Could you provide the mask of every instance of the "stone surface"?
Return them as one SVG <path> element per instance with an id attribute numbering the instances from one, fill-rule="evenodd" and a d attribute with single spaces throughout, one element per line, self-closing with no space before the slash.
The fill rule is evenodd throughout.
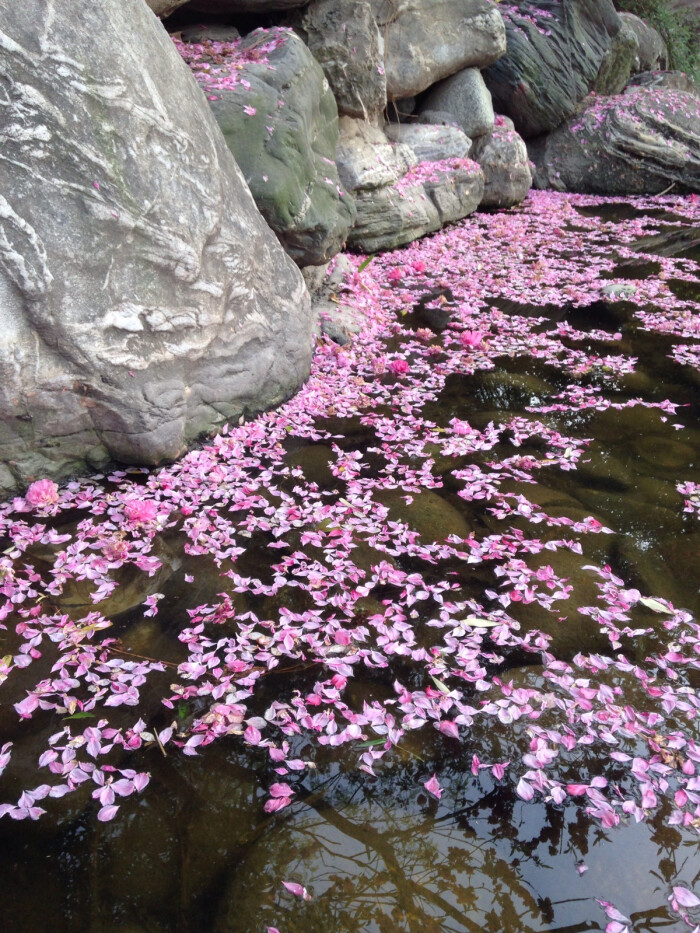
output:
<path id="1" fill-rule="evenodd" d="M 310 0 L 189 0 L 189 8 L 195 11 L 216 14 L 247 13 L 259 14 L 297 9 L 305 6 Z"/>
<path id="2" fill-rule="evenodd" d="M 527 139 L 555 129 L 568 117 L 593 86 L 604 58 L 621 26 L 621 21 L 613 6 L 612 0 L 540 0 L 536 6 L 528 0 L 517 0 L 504 9 L 508 50 L 505 56 L 485 70 L 484 77 L 492 96 L 496 111 L 512 118 L 517 131 Z"/>
<path id="3" fill-rule="evenodd" d="M 417 163 L 418 158 L 409 146 L 398 144 L 392 145 L 383 131 L 363 121 L 343 116 L 339 122 L 339 139 L 336 154 L 336 160 L 341 184 L 354 194 L 359 191 L 369 191 L 393 184 L 413 166 Z"/>
<path id="4" fill-rule="evenodd" d="M 673 185 L 676 192 L 700 192 L 700 101 L 693 94 L 665 89 L 636 88 L 615 97 L 593 98 L 585 109 L 552 134 L 530 146 L 530 154 L 537 167 L 536 187 L 549 187 L 560 190 L 601 194 L 658 194 Z"/>
<path id="5" fill-rule="evenodd" d="M 420 111 L 436 111 L 452 114 L 454 120 L 467 136 L 474 139 L 492 131 L 494 123 L 494 112 L 491 97 L 478 68 L 467 68 L 453 75 L 430 90 L 425 97 Z"/>
<path id="6" fill-rule="evenodd" d="M 147 5 L 152 9 L 155 14 L 161 17 L 169 15 L 176 9 L 189 1 L 187 0 L 146 0 Z"/>
<path id="7" fill-rule="evenodd" d="M 472 141 L 463 131 L 456 127 L 441 125 L 407 124 L 386 124 L 383 130 L 390 141 L 407 145 L 413 150 L 419 161 L 436 161 L 448 158 L 465 158 L 469 155 Z"/>
<path id="8" fill-rule="evenodd" d="M 218 45 L 186 46 L 185 55 L 203 54 L 216 62 L 219 54 L 225 59 L 220 75 L 203 80 L 212 109 L 226 141 L 244 175 L 260 211 L 279 238 L 289 255 L 300 265 L 323 264 L 342 248 L 355 215 L 352 200 L 341 192 L 334 160 L 338 131 L 337 106 L 322 70 L 299 37 L 289 29 L 257 30 L 221 51 Z"/>
<path id="9" fill-rule="evenodd" d="M 655 71 L 653 72 L 642 72 L 631 77 L 628 82 L 628 87 L 634 87 L 665 88 L 684 91 L 700 96 L 700 88 L 690 76 L 681 71 Z"/>
<path id="10" fill-rule="evenodd" d="M 306 267 L 302 273 L 312 300 L 312 310 L 316 320 L 315 331 L 318 336 L 325 336 L 341 345 L 348 344 L 361 329 L 364 319 L 362 312 L 358 310 L 351 296 L 347 296 L 343 287 L 345 277 L 354 273 L 354 266 L 346 255 L 340 254 L 330 263 L 322 267 Z"/>
<path id="11" fill-rule="evenodd" d="M 453 159 L 419 162 L 414 150 L 402 143 L 391 144 L 384 132 L 361 121 L 342 117 L 337 160 L 341 179 L 355 199 L 357 219 L 348 239 L 348 247 L 362 252 L 373 253 L 403 245 L 438 229 L 446 223 L 465 217 L 476 209 L 483 193 L 483 174 L 476 164 L 468 159 Z"/>
<path id="12" fill-rule="evenodd" d="M 639 43 L 636 35 L 624 21 L 622 27 L 613 38 L 610 46 L 602 58 L 598 73 L 592 85 L 591 89 L 594 93 L 602 95 L 617 95 L 623 90 L 635 68 L 638 59 Z"/>
<path id="13" fill-rule="evenodd" d="M 625 25 L 633 32 L 637 40 L 637 54 L 633 73 L 649 71 L 664 70 L 668 67 L 668 52 L 665 41 L 658 31 L 650 26 L 637 16 L 628 12 L 620 12 L 620 17 Z"/>
<path id="14" fill-rule="evenodd" d="M 512 206 L 521 202 L 526 196 L 532 185 L 532 175 L 527 148 L 524 142 L 514 129 L 512 120 L 498 115 L 492 132 L 475 140 L 471 156 L 481 167 L 484 174 L 485 184 L 481 206 L 503 208 Z"/>
<path id="15" fill-rule="evenodd" d="M 199 90 L 166 33 L 141 0 L 74 0 L 75 17 L 63 16 L 58 0 L 27 0 L 0 8 L 6 93 L 1 100 L 0 188 L 2 195 L 0 254 L 0 440 L 5 488 L 46 474 L 58 478 L 110 459 L 151 464 L 179 456 L 191 441 L 245 411 L 269 407 L 289 395 L 308 373 L 312 342 L 309 301 L 303 280 L 265 224 Z"/>
<path id="16" fill-rule="evenodd" d="M 426 89 L 436 82 L 466 67 L 482 67 L 495 61 L 505 52 L 505 29 L 498 5 L 489 0 L 371 0 L 372 8 L 384 40 L 384 52 L 388 99 L 393 100 L 412 96 Z"/>
<path id="17" fill-rule="evenodd" d="M 240 38 L 240 32 L 236 27 L 225 25 L 214 25 L 196 24 L 177 31 L 179 35 L 184 42 L 191 43 L 200 43 L 205 41 L 220 42 L 232 42 Z"/>
<path id="18" fill-rule="evenodd" d="M 313 0 L 304 10 L 299 22 L 305 40 L 312 54 L 321 65 L 335 97 L 339 114 L 376 120 L 386 106 L 386 79 L 383 66 L 384 43 L 372 13 L 370 0 L 356 0 L 351 5 L 345 0 Z"/>

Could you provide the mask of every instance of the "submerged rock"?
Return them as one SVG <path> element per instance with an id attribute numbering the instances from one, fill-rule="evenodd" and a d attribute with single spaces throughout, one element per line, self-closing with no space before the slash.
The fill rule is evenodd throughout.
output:
<path id="1" fill-rule="evenodd" d="M 200 92 L 164 30 L 141 0 L 76 0 L 75 17 L 56 16 L 52 26 L 50 55 L 44 30 L 45 5 L 39 0 L 0 9 L 0 30 L 6 36 L 3 71 L 12 79 L 0 104 L 3 141 L 0 168 L 3 244 L 0 256 L 0 397 L 3 488 L 46 474 L 58 478 L 110 459 L 151 464 L 181 455 L 191 441 L 244 411 L 269 407 L 291 394 L 308 373 L 312 346 L 309 300 L 301 277 L 265 224 Z"/>
<path id="2" fill-rule="evenodd" d="M 700 103 L 695 96 L 685 92 L 665 89 L 639 88 L 611 98 L 592 98 L 581 112 L 552 134 L 530 146 L 530 154 L 537 167 L 536 187 L 608 195 L 658 194 L 673 185 L 678 192 L 700 191 Z"/>
<path id="3" fill-rule="evenodd" d="M 381 0 L 371 0 L 373 11 L 383 37 L 388 99 L 395 100 L 415 95 L 440 80 L 466 67 L 484 67 L 504 54 L 506 47 L 504 24 L 498 7 L 489 0 L 402 0 L 398 3 Z"/>
<path id="4" fill-rule="evenodd" d="M 484 172 L 485 184 L 481 205 L 485 207 L 510 207 L 523 201 L 532 185 L 532 173 L 527 148 L 524 142 L 514 129 L 512 121 L 507 118 L 498 116 L 492 132 L 477 139 L 474 144 L 472 154 Z"/>
<path id="5" fill-rule="evenodd" d="M 511 118 L 518 132 L 527 139 L 553 130 L 572 114 L 578 102 L 585 98 L 597 78 L 604 58 L 621 26 L 621 21 L 613 6 L 612 0 L 542 0 L 535 6 L 528 0 L 518 0 L 504 9 L 507 37 L 507 54 L 484 71 L 484 78 L 493 98 L 495 109 Z"/>

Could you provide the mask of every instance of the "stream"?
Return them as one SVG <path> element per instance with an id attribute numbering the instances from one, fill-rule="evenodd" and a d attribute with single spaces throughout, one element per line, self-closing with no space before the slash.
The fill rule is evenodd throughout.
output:
<path id="1" fill-rule="evenodd" d="M 346 347 L 321 339 L 308 383 L 279 410 L 229 426 L 179 463 L 157 470 L 121 468 L 61 487 L 41 483 L 0 508 L 0 858 L 2 929 L 19 933 L 396 933 L 504 933 L 680 933 L 700 925 L 700 528 L 700 197 L 621 199 L 534 192 L 518 210 L 478 214 L 394 253 L 352 259 L 354 269 L 335 298 L 363 315 L 363 332 Z"/>

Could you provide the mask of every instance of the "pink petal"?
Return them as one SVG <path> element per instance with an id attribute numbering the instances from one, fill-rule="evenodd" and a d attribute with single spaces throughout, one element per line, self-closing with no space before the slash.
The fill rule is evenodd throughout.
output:
<path id="1" fill-rule="evenodd" d="M 434 796 L 438 799 L 440 799 L 442 794 L 442 789 L 437 779 L 435 773 L 428 781 L 424 782 L 424 786 L 428 792 Z"/>
<path id="2" fill-rule="evenodd" d="M 119 808 L 119 805 L 112 805 L 108 806 L 105 806 L 101 808 L 97 815 L 98 820 L 104 822 L 112 820 L 116 814 Z"/>
<path id="3" fill-rule="evenodd" d="M 685 887 L 677 886 L 673 888 L 674 896 L 679 905 L 683 907 L 690 908 L 700 906 L 700 899 L 693 893 Z"/>

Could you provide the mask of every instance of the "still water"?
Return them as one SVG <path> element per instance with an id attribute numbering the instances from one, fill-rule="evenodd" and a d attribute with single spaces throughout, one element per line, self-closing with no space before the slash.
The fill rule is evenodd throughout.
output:
<path id="1" fill-rule="evenodd" d="M 359 755 L 378 741 L 318 746 L 303 730 L 287 735 L 291 756 L 313 763 L 300 774 L 279 778 L 265 748 L 251 747 L 230 734 L 187 758 L 176 747 L 153 744 L 130 755 L 129 766 L 151 773 L 147 790 L 124 803 L 116 820 L 98 823 L 90 786 L 50 802 L 40 821 L 0 819 L 1 923 L 10 933 L 245 933 L 273 928 L 283 933 L 355 933 L 359 931 L 501 931 L 565 933 L 604 929 L 609 921 L 599 901 L 615 905 L 636 933 L 691 929 L 668 902 L 674 885 L 700 891 L 700 849 L 695 825 L 669 825 L 672 804 L 663 798 L 639 822 L 629 817 L 610 827 L 586 813 L 581 797 L 522 799 L 514 778 L 500 779 L 477 762 L 520 762 L 531 748 L 530 722 L 477 719 L 458 738 L 430 727 L 405 732 L 370 775 L 358 769 Z M 633 302 L 600 299 L 587 304 L 519 301 L 492 295 L 490 304 L 507 318 L 537 319 L 536 333 L 547 334 L 562 323 L 593 335 L 584 347 L 637 360 L 632 372 L 572 374 L 527 353 L 498 356 L 494 369 L 451 370 L 422 406 L 421 418 L 445 432 L 458 420 L 481 432 L 519 416 L 529 420 L 574 383 L 595 388 L 605 398 L 678 403 L 678 419 L 643 406 L 546 412 L 546 424 L 567 437 L 592 439 L 576 469 L 540 470 L 535 484 L 515 472 L 501 481 L 501 492 L 526 496 L 552 515 L 580 521 L 591 515 L 612 533 L 580 535 L 582 554 L 556 550 L 532 558 L 574 586 L 556 614 L 536 602 L 513 602 L 506 608 L 524 631 L 545 631 L 552 657 L 567 663 L 578 655 L 613 657 L 609 635 L 576 607 L 594 604 L 599 594 L 584 566 L 609 566 L 628 586 L 698 614 L 700 534 L 695 513 L 684 511 L 678 482 L 700 482 L 699 371 L 670 357 L 678 337 L 642 329 Z M 376 419 L 328 409 L 314 420 L 314 438 L 289 431 L 279 461 L 287 475 L 276 491 L 292 493 L 310 482 L 332 503 L 348 493 L 337 464 L 357 464 L 368 483 L 418 468 L 428 452 L 441 485 L 403 497 L 390 483 L 375 492 L 376 502 L 425 541 L 497 535 L 507 529 L 533 532 L 529 515 L 498 516 L 489 500 L 462 497 L 465 469 L 514 454 L 509 440 L 460 458 L 398 439 L 392 453 Z M 161 729 L 174 715 L 159 702 L 189 654 L 179 637 L 190 610 L 229 593 L 239 610 L 274 619 L 282 606 L 302 614 L 315 604 L 306 590 L 287 586 L 270 595 L 233 592 L 226 569 L 269 583 L 279 558 L 269 529 L 254 530 L 241 554 L 218 565 L 205 553 L 187 553 L 178 525 L 157 535 L 161 568 L 152 576 L 127 571 L 101 611 L 113 621 L 114 650 L 126 658 L 155 658 L 166 665 L 141 692 L 142 715 Z M 615 223 L 646 217 L 654 222 L 602 277 L 634 286 L 661 274 L 658 256 L 683 260 L 683 277 L 669 283 L 676 296 L 700 309 L 698 228 L 665 205 L 645 213 L 632 205 L 592 202 L 569 215 L 569 230 L 593 220 L 604 224 L 608 243 L 615 244 Z M 0 688 L 2 740 L 16 743 L 12 765 L 0 780 L 0 800 L 15 800 L 25 787 L 36 785 L 36 762 L 58 720 L 47 711 L 18 723 L 12 706 L 38 679 L 31 669 Z M 432 586 L 449 577 L 463 598 L 481 601 L 501 583 L 492 564 L 428 558 L 416 552 L 396 556 L 391 563 Z M 385 345 L 390 354 L 418 330 L 437 356 L 448 332 L 453 295 L 444 281 L 428 283 L 423 298 L 403 310 Z M 353 710 L 373 702 L 395 704 L 395 680 L 417 691 L 425 677 L 405 655 L 393 654 L 389 666 L 356 667 L 343 696 Z M 558 766 L 557 781 L 588 784 L 599 775 L 623 794 L 635 794 L 635 780 L 601 743 L 579 744 Z M 542 692 L 549 687 L 539 656 L 513 644 L 483 652 L 487 680 Z M 259 714 L 277 700 L 312 691 L 319 665 L 286 659 L 258 679 L 255 709 Z M 643 634 L 619 639 L 626 657 L 638 665 L 668 642 L 654 610 L 637 606 L 632 615 Z M 594 679 L 642 710 L 647 699 L 632 671 L 601 665 Z M 90 608 L 90 581 L 71 583 L 56 598 L 57 608 L 80 619 Z M 294 776 L 294 798 L 279 812 L 265 813 L 266 787 Z M 437 606 L 429 600 L 416 611 L 415 643 L 429 651 L 439 642 L 427 623 Z M 355 617 L 363 621 L 393 598 L 389 585 L 354 602 Z M 106 492 L 126 482 L 153 486 L 155 475 L 133 471 L 100 480 Z M 53 549 L 34 544 L 24 555 L 44 578 L 50 573 Z M 174 713 L 184 729 L 203 712 L 200 698 L 175 704 Z M 369 568 L 382 555 L 375 540 L 357 546 L 354 565 Z M 700 661 L 671 674 L 691 692 L 700 687 Z M 544 708 L 536 724 L 555 731 L 566 718 L 561 708 Z M 698 720 L 679 713 L 666 722 L 699 740 Z M 82 514 L 65 512 L 51 519 L 56 528 L 74 530 Z M 519 456 L 536 455 L 543 445 L 529 436 L 517 448 Z M 11 615 L 0 654 L 17 650 Z M 144 617 L 144 598 L 159 594 L 159 614 Z M 537 524 L 540 539 L 562 538 L 561 528 Z M 639 735 L 624 747 L 633 754 L 650 754 Z M 423 787 L 437 773 L 443 794 L 438 798 Z M 465 695 L 477 706 L 480 688 L 464 684 Z M 623 336 L 607 351 L 600 332 Z M 304 886 L 306 896 L 292 893 L 282 882 Z"/>

